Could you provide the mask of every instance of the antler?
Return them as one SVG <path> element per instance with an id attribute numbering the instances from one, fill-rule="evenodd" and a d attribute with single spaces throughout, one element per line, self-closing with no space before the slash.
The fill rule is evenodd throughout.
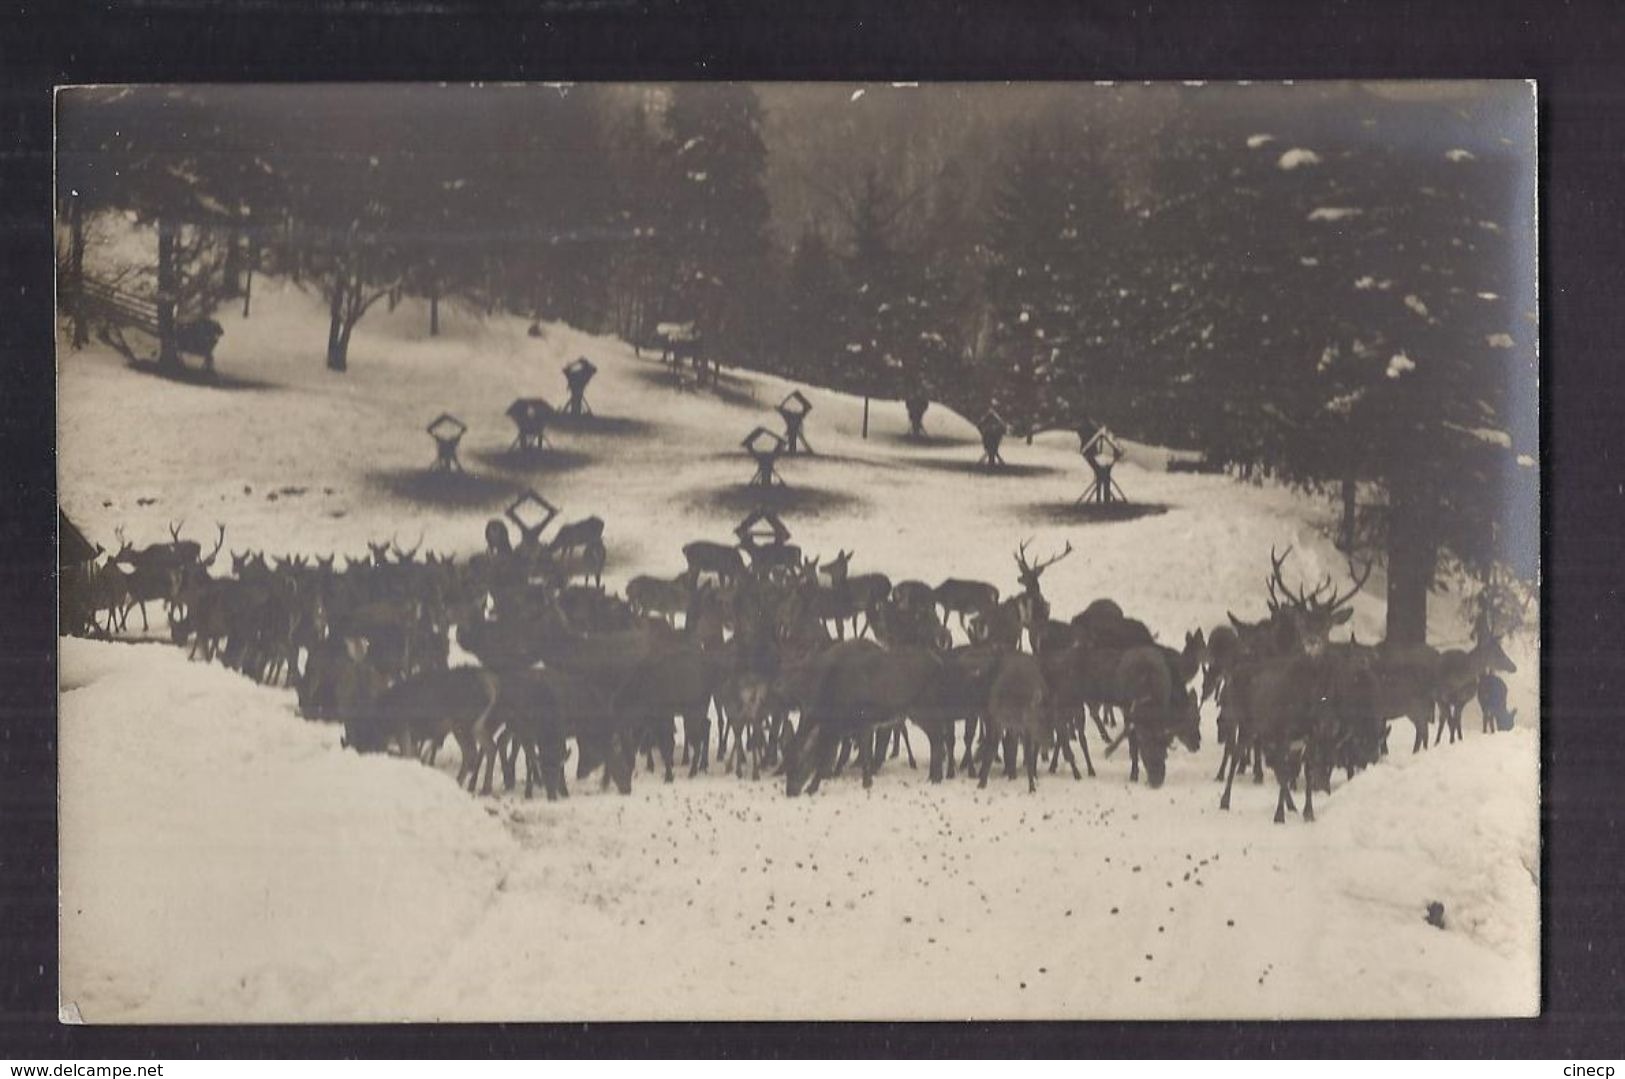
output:
<path id="1" fill-rule="evenodd" d="M 1035 572 L 1042 573 L 1044 570 L 1068 556 L 1073 552 L 1073 548 L 1069 540 L 1067 540 L 1063 551 L 1055 556 L 1040 563 L 1034 568 Z"/>
<path id="2" fill-rule="evenodd" d="M 181 529 L 184 525 L 184 518 L 178 523 L 174 522 L 170 522 L 168 526 L 172 541 L 179 542 L 179 534 Z"/>
<path id="3" fill-rule="evenodd" d="M 210 567 L 223 547 L 225 528 L 224 523 L 217 523 L 218 534 L 216 546 L 206 558 L 200 560 L 201 565 L 205 567 Z"/>
<path id="4" fill-rule="evenodd" d="M 1272 545 L 1271 552 L 1272 572 L 1266 580 L 1269 591 L 1268 606 L 1272 613 L 1278 610 L 1284 601 L 1292 599 L 1292 593 L 1282 577 L 1282 568 L 1293 549 L 1291 545 L 1277 557 L 1274 545 Z"/>
<path id="5" fill-rule="evenodd" d="M 415 545 L 408 551 L 403 552 L 397 544 L 393 534 L 390 541 L 390 547 L 400 562 L 410 562 L 415 556 L 422 545 L 425 533 L 420 529 L 420 535 Z"/>
<path id="6" fill-rule="evenodd" d="M 1015 557 L 1020 574 L 1024 576 L 1032 572 L 1032 568 L 1025 559 L 1025 552 L 1031 540 L 1020 541 Z"/>
<path id="7" fill-rule="evenodd" d="M 1371 574 L 1374 564 L 1374 560 L 1367 560 L 1363 571 L 1356 573 L 1354 560 L 1350 558 L 1349 563 L 1350 576 L 1354 583 L 1348 592 L 1341 595 L 1334 589 L 1331 600 L 1321 605 L 1327 611 L 1335 610 L 1345 604 L 1364 587 Z M 1328 585 L 1332 582 L 1328 576 Z"/>

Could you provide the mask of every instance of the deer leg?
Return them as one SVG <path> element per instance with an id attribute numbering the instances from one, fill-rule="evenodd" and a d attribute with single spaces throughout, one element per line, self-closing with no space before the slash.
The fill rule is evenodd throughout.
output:
<path id="1" fill-rule="evenodd" d="M 850 760 L 852 745 L 852 738 L 841 739 L 838 757 L 834 766 L 833 774 L 840 775 Z"/>
<path id="2" fill-rule="evenodd" d="M 1130 719 L 1124 719 L 1128 726 L 1127 735 L 1131 764 L 1131 770 L 1130 779 L 1131 783 L 1138 782 L 1139 778 L 1139 755 L 1136 731 Z"/>
<path id="3" fill-rule="evenodd" d="M 471 794 L 475 790 L 479 760 L 479 749 L 468 732 L 460 730 L 453 735 L 459 746 L 461 758 L 457 775 L 457 781 L 460 788 L 465 787 Z"/>
<path id="4" fill-rule="evenodd" d="M 1037 746 L 1032 734 L 1025 734 L 1022 739 L 1027 753 L 1027 776 L 1029 783 L 1029 793 L 1036 793 L 1036 780 L 1038 760 Z"/>
<path id="5" fill-rule="evenodd" d="M 1007 731 L 1003 735 L 1001 741 L 1004 757 L 1004 776 L 1007 780 L 1016 778 L 1019 762 L 1019 740 L 1015 732 Z"/>
<path id="6" fill-rule="evenodd" d="M 516 738 L 513 733 L 505 728 L 498 736 L 496 741 L 500 754 L 505 790 L 512 791 L 516 783 L 516 763 L 521 750 L 520 739 Z M 531 770 L 529 747 L 527 743 L 523 748 L 527 757 L 526 798 L 530 796 Z"/>
<path id="7" fill-rule="evenodd" d="M 1221 810 L 1229 811 L 1233 781 L 1241 759 L 1239 754 L 1233 748 L 1229 757 L 1229 767 L 1219 806 Z M 1235 740 L 1239 743 L 1239 734 L 1235 736 Z"/>
<path id="8" fill-rule="evenodd" d="M 898 729 L 902 742 L 908 764 L 911 769 L 917 769 L 917 763 L 912 748 L 906 724 L 900 724 Z M 893 755 L 895 758 L 896 752 L 894 747 Z"/>
<path id="9" fill-rule="evenodd" d="M 1277 805 L 1273 819 L 1275 823 L 1280 824 L 1285 822 L 1285 806 L 1290 803 L 1290 799 L 1288 795 L 1284 780 L 1280 782 Z"/>
<path id="10" fill-rule="evenodd" d="M 806 789 L 808 795 L 815 794 L 819 788 L 823 779 L 830 774 L 830 766 L 836 750 L 835 739 L 827 735 L 821 727 L 815 726 L 808 740 L 807 749 L 813 766 L 811 780 Z"/>
<path id="11" fill-rule="evenodd" d="M 858 739 L 858 757 L 862 786 L 866 790 L 871 789 L 876 768 L 876 758 L 884 756 L 883 749 L 884 731 L 878 731 L 871 735 L 864 735 Z M 881 742 L 882 746 L 877 746 L 876 742 Z M 877 753 L 877 748 L 882 751 Z"/>
<path id="12" fill-rule="evenodd" d="M 1080 717 L 1076 721 L 1077 737 L 1079 745 L 1082 750 L 1087 774 L 1095 778 L 1096 774 L 1090 754 L 1088 744 L 1086 720 Z"/>
<path id="13" fill-rule="evenodd" d="M 657 746 L 663 767 L 663 782 L 672 783 L 674 779 L 673 765 L 675 754 L 675 734 L 673 721 L 671 717 L 665 717 L 658 725 Z"/>
<path id="14" fill-rule="evenodd" d="M 1302 816 L 1304 821 L 1312 823 L 1315 819 L 1313 805 L 1314 779 L 1313 758 L 1307 751 L 1304 757 L 1304 788 L 1305 798 Z"/>
<path id="15" fill-rule="evenodd" d="M 970 715 L 965 719 L 964 744 L 963 759 L 960 766 L 967 778 L 973 774 L 975 766 L 974 747 L 974 742 L 978 721 L 976 715 Z"/>
<path id="16" fill-rule="evenodd" d="M 992 735 L 991 728 L 983 734 L 980 746 L 979 760 L 977 769 L 978 789 L 985 789 L 993 762 L 993 752 L 996 739 Z M 967 768 L 967 774 L 971 771 Z"/>
<path id="17" fill-rule="evenodd" d="M 1075 780 L 1081 780 L 1082 775 L 1078 768 L 1077 761 L 1072 749 L 1072 735 L 1070 729 L 1063 729 L 1058 732 L 1058 748 L 1065 757 Z M 1087 753 L 1086 741 L 1084 747 Z"/>

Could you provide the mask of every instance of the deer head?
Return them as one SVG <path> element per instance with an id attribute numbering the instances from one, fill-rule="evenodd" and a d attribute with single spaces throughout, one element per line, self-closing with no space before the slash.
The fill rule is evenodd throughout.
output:
<path id="1" fill-rule="evenodd" d="M 119 545 L 117 551 L 110 557 L 109 562 L 118 562 L 124 560 L 133 550 L 133 545 L 125 537 L 123 525 L 115 527 L 114 533 Z"/>
<path id="2" fill-rule="evenodd" d="M 1289 626 L 1303 650 L 1312 655 L 1319 654 L 1327 642 L 1332 629 L 1347 622 L 1354 614 L 1348 602 L 1364 587 L 1375 564 L 1369 561 L 1359 571 L 1351 558 L 1348 568 L 1353 585 L 1345 592 L 1340 592 L 1329 575 L 1308 592 L 1301 584 L 1296 590 L 1287 585 L 1282 575 L 1285 560 L 1292 551 L 1290 546 L 1277 557 L 1273 547 L 1271 553 L 1272 570 L 1267 582 L 1271 615 L 1278 628 Z"/>
<path id="3" fill-rule="evenodd" d="M 369 540 L 365 542 L 369 549 L 372 565 L 381 566 L 387 564 L 388 556 L 392 541 L 376 543 Z"/>
<path id="4" fill-rule="evenodd" d="M 415 545 L 409 550 L 403 551 L 396 542 L 393 535 L 388 546 L 394 554 L 398 564 L 411 564 L 422 545 L 423 539 L 423 534 L 420 530 L 420 535 Z"/>
<path id="5" fill-rule="evenodd" d="M 1031 540 L 1021 542 L 1015 557 L 1018 567 L 1018 578 L 1024 589 L 1032 596 L 1041 598 L 1040 591 L 1040 579 L 1045 570 L 1074 552 L 1071 544 L 1068 540 L 1063 551 L 1051 558 L 1035 563 L 1029 563 L 1026 556 L 1027 547 Z"/>

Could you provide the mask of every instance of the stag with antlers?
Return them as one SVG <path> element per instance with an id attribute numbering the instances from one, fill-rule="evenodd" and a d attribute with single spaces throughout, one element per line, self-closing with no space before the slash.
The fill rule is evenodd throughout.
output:
<path id="1" fill-rule="evenodd" d="M 1023 591 L 1018 600 L 1018 609 L 1023 629 L 1027 632 L 1030 647 L 1036 652 L 1038 631 L 1050 620 L 1050 606 L 1041 591 L 1041 577 L 1046 570 L 1072 553 L 1074 548 L 1068 539 L 1062 552 L 1053 557 L 1035 562 L 1029 562 L 1026 553 L 1030 539 L 1020 543 L 1015 559 L 1018 569 L 1018 579 Z"/>

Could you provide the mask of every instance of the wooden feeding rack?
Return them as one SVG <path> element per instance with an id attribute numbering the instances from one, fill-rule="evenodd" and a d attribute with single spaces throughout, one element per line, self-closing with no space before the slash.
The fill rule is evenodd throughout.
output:
<path id="1" fill-rule="evenodd" d="M 545 431 L 554 414 L 554 408 L 543 398 L 519 398 L 512 402 L 505 413 L 516 426 L 516 436 L 512 448 L 521 452 L 541 450 L 545 445 Z"/>
<path id="2" fill-rule="evenodd" d="M 430 467 L 430 472 L 459 472 L 464 471 L 457 456 L 459 444 L 468 429 L 467 425 L 449 413 L 442 412 L 425 429 L 436 442 L 436 459 Z"/>
<path id="3" fill-rule="evenodd" d="M 1003 466 L 1005 463 L 1000 454 L 1000 447 L 1009 430 L 1008 425 L 995 409 L 989 408 L 977 422 L 977 427 L 983 446 L 983 453 L 978 463 L 992 467 Z"/>
<path id="4" fill-rule="evenodd" d="M 540 535 L 557 516 L 560 510 L 532 489 L 526 489 L 505 509 L 505 516 L 519 529 L 521 536 L 520 546 L 524 548 L 540 546 Z"/>
<path id="5" fill-rule="evenodd" d="M 803 393 L 798 389 L 790 392 L 780 403 L 776 409 L 785 422 L 785 440 L 787 453 L 793 455 L 804 449 L 808 453 L 815 453 L 814 449 L 806 439 L 803 430 L 805 421 L 813 406 Z"/>
<path id="6" fill-rule="evenodd" d="M 586 389 L 597 371 L 597 366 L 584 356 L 576 359 L 562 369 L 567 383 L 569 399 L 563 409 L 564 414 L 577 416 L 591 415 L 592 411 L 585 398 Z"/>
<path id="7" fill-rule="evenodd" d="M 776 472 L 776 462 L 786 451 L 786 443 L 780 436 L 764 427 L 758 426 L 740 444 L 754 459 L 757 469 L 748 486 L 753 487 L 771 487 L 775 485 L 784 486 L 784 481 Z"/>
<path id="8" fill-rule="evenodd" d="M 754 562 L 761 552 L 785 548 L 792 534 L 778 514 L 769 509 L 757 508 L 741 520 L 734 530 L 741 547 L 750 553 Z"/>
<path id="9" fill-rule="evenodd" d="M 1082 445 L 1080 452 L 1092 470 L 1093 478 L 1089 487 L 1077 501 L 1079 504 L 1088 502 L 1107 503 L 1128 501 L 1121 488 L 1112 477 L 1113 466 L 1125 455 L 1122 447 L 1106 427 L 1100 426 L 1091 437 L 1084 438 L 1081 430 Z"/>

